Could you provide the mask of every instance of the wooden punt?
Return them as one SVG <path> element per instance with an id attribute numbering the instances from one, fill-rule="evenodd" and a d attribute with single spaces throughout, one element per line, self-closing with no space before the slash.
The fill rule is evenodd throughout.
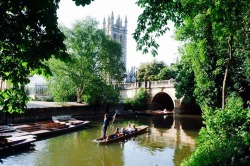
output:
<path id="1" fill-rule="evenodd" d="M 99 138 L 92 141 L 95 142 L 99 144 L 105 144 L 112 143 L 118 141 L 125 140 L 132 137 L 139 135 L 137 134 L 141 134 L 145 132 L 146 132 L 149 126 L 145 125 L 140 126 L 136 127 L 137 131 L 135 131 L 129 134 L 120 136 L 112 139 L 107 139 L 109 140 L 101 138 Z M 112 136 L 110 135 L 108 136 L 106 137 L 108 137 Z"/>
<path id="2" fill-rule="evenodd" d="M 12 132 L 16 129 L 13 129 L 12 127 L 4 125 L 5 126 L 0 126 L 0 133 L 3 133 Z"/>
<path id="3" fill-rule="evenodd" d="M 77 130 L 85 126 L 91 121 L 84 121 L 73 119 L 71 117 L 71 119 L 62 123 L 60 121 L 58 122 L 50 121 L 38 122 L 33 124 L 29 124 L 21 125 L 14 126 L 15 129 L 20 132 L 24 132 L 37 136 L 37 139 L 41 139 L 55 136 L 61 134 Z"/>
<path id="4" fill-rule="evenodd" d="M 32 143 L 35 141 L 36 141 L 36 136 L 32 135 L 24 135 L 22 136 L 15 136 L 3 138 L 0 138 L 0 156 L 2 155 L 6 155 L 10 153 L 13 153 L 20 150 L 24 150 L 28 148 L 30 148 L 34 146 Z"/>

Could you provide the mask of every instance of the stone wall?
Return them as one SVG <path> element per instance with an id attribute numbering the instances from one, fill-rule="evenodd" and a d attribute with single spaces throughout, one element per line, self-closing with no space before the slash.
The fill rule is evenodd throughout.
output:
<path id="1" fill-rule="evenodd" d="M 123 108 L 121 105 L 113 105 L 111 106 L 101 105 L 99 106 L 71 106 L 59 107 L 39 108 L 29 108 L 25 111 L 26 112 L 21 114 L 15 113 L 11 114 L 7 113 L 4 113 L 0 111 L 0 124 L 18 123 L 25 122 L 33 122 L 41 120 L 51 120 L 52 116 L 65 115 L 80 116 L 84 117 L 85 116 L 89 117 L 90 116 L 94 117 L 95 116 L 103 116 L 105 112 L 114 112 L 118 109 L 119 110 Z"/>

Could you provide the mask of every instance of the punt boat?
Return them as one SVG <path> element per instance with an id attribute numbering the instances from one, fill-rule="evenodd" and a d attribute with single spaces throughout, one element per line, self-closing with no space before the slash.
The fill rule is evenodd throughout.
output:
<path id="1" fill-rule="evenodd" d="M 90 121 L 85 121 L 79 120 L 72 118 L 65 120 L 56 120 L 42 121 L 30 124 L 25 124 L 21 125 L 13 126 L 17 131 L 31 134 L 37 136 L 37 139 L 41 139 L 51 137 L 65 133 L 66 133 L 78 130 L 82 128 L 87 125 Z"/>
<path id="2" fill-rule="evenodd" d="M 7 154 L 15 152 L 20 150 L 24 150 L 30 148 L 34 146 L 33 142 L 36 141 L 36 136 L 32 135 L 25 135 L 21 136 L 15 136 L 3 138 L 2 136 L 0 139 L 0 156 L 3 155 L 7 155 Z"/>
<path id="3" fill-rule="evenodd" d="M 138 130 L 131 133 L 128 133 L 128 134 L 115 137 L 116 138 L 112 138 L 113 135 L 114 134 L 112 134 L 106 137 L 109 138 L 111 137 L 112 139 L 107 139 L 99 138 L 92 141 L 95 142 L 99 144 L 105 144 L 112 143 L 118 141 L 125 140 L 132 137 L 136 136 L 143 133 L 147 131 L 149 126 L 145 125 L 141 125 L 143 126 L 139 126 L 135 128 Z"/>

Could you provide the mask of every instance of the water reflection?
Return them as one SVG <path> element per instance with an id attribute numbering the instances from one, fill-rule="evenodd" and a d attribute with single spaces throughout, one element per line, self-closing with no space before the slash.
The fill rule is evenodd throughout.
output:
<path id="1" fill-rule="evenodd" d="M 96 145 L 92 140 L 101 136 L 102 119 L 98 120 L 92 120 L 89 128 L 76 132 L 41 141 L 36 142 L 35 150 L 27 153 L 21 153 L 17 155 L 10 156 L 2 159 L 2 165 L 34 166 L 42 165 L 55 166 L 59 165 L 64 166 L 72 165 L 79 166 L 131 166 L 135 165 L 152 166 L 158 165 L 159 166 L 178 166 L 183 159 L 189 155 L 195 148 L 195 144 L 194 140 L 197 136 L 202 124 L 200 117 L 190 116 L 183 116 L 173 115 L 175 116 L 140 117 L 128 119 L 117 118 L 115 122 L 109 127 L 108 132 L 111 133 L 117 127 L 127 126 L 129 122 L 137 125 L 150 125 L 149 131 L 134 138 L 123 142 L 114 143 L 107 146 Z"/>

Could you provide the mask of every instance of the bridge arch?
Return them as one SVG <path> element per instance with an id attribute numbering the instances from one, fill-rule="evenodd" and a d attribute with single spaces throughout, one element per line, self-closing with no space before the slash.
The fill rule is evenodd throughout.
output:
<path id="1" fill-rule="evenodd" d="M 153 98 L 150 104 L 150 109 L 155 110 L 162 110 L 166 108 L 169 111 L 173 111 L 174 109 L 174 102 L 172 98 L 171 99 L 170 95 L 164 92 L 160 92 L 156 94 Z"/>

